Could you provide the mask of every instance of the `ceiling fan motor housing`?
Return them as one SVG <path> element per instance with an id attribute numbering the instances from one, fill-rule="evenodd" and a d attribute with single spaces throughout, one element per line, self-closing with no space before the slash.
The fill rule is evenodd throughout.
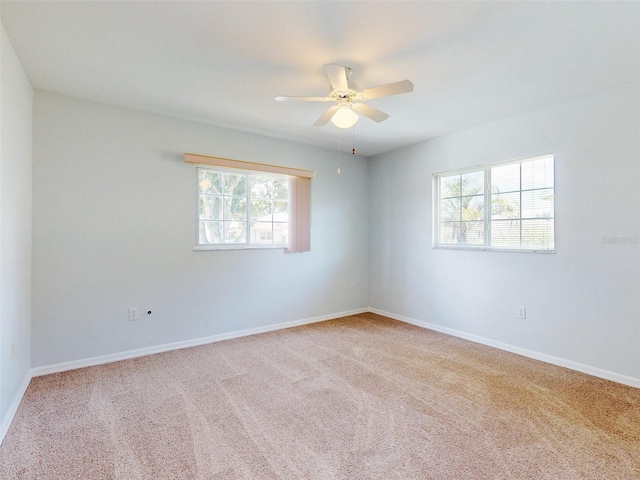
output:
<path id="1" fill-rule="evenodd" d="M 330 94 L 329 97 L 333 100 L 339 104 L 343 104 L 346 103 L 350 104 L 357 100 L 358 92 L 354 90 L 350 89 L 346 91 L 333 90 Z"/>

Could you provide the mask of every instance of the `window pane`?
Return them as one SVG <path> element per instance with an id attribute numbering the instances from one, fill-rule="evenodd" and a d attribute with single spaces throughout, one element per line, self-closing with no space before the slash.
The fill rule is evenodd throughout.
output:
<path id="1" fill-rule="evenodd" d="M 478 171 L 462 174 L 461 179 L 461 196 L 472 195 L 476 195 L 484 192 L 484 171 Z"/>
<path id="2" fill-rule="evenodd" d="M 222 220 L 223 211 L 222 206 L 222 197 L 215 196 L 211 195 L 200 195 L 199 208 L 199 215 L 200 219 L 205 219 Z"/>
<path id="3" fill-rule="evenodd" d="M 224 200 L 225 209 L 224 212 L 224 220 L 238 220 L 245 221 L 247 213 L 246 212 L 246 198 L 229 197 L 225 197 Z"/>
<path id="4" fill-rule="evenodd" d="M 460 227 L 459 222 L 441 222 L 439 230 L 439 243 L 448 244 L 457 244 L 458 242 Z"/>
<path id="5" fill-rule="evenodd" d="M 287 200 L 288 198 L 289 180 L 286 178 L 277 178 L 277 177 L 273 179 L 274 197 L 276 199 Z"/>
<path id="6" fill-rule="evenodd" d="M 250 177 L 251 189 L 251 199 L 256 198 L 271 199 L 273 194 L 273 183 L 271 177 L 267 176 L 251 175 Z"/>
<path id="7" fill-rule="evenodd" d="M 461 185 L 460 187 L 461 175 L 453 175 L 455 176 L 442 177 L 440 180 L 440 198 L 445 198 L 456 197 L 460 196 L 461 192 Z"/>
<path id="8" fill-rule="evenodd" d="M 461 222 L 448 222 L 440 224 L 440 237 L 439 242 L 445 244 L 465 244 L 482 245 L 484 242 L 484 221 L 463 221 Z"/>
<path id="9" fill-rule="evenodd" d="M 440 219 L 443 221 L 460 221 L 460 198 L 449 198 L 441 201 L 440 210 Z"/>
<path id="10" fill-rule="evenodd" d="M 464 244 L 477 244 L 481 245 L 484 244 L 484 221 L 468 221 L 466 222 L 460 222 L 459 227 L 459 243 Z"/>
<path id="11" fill-rule="evenodd" d="M 251 227 L 251 243 L 260 244 L 271 244 L 273 237 L 273 224 L 270 222 L 258 222 Z"/>
<path id="12" fill-rule="evenodd" d="M 491 210 L 492 219 L 503 219 L 520 218 L 520 195 L 519 191 L 514 193 L 498 194 L 491 194 Z"/>
<path id="13" fill-rule="evenodd" d="M 272 221 L 272 205 L 270 200 L 251 200 L 251 208 L 250 213 L 252 222 L 265 221 Z"/>
<path id="14" fill-rule="evenodd" d="M 501 247 L 520 247 L 520 220 L 498 220 L 491 222 L 491 245 Z"/>
<path id="15" fill-rule="evenodd" d="M 482 220 L 484 215 L 483 211 L 484 209 L 484 196 L 475 196 L 471 197 L 464 197 L 460 199 L 461 209 L 461 219 L 466 221 L 471 220 Z"/>
<path id="16" fill-rule="evenodd" d="M 289 212 L 289 203 L 290 202 L 277 200 L 273 202 L 273 214 L 276 215 L 288 214 Z M 283 218 L 287 218 L 286 216 Z"/>
<path id="17" fill-rule="evenodd" d="M 222 228 L 222 222 L 205 221 L 199 223 L 199 236 L 198 243 L 202 245 L 205 244 L 218 244 L 223 243 Z"/>
<path id="18" fill-rule="evenodd" d="M 543 157 L 545 158 L 523 162 L 522 165 L 522 190 L 544 188 L 549 188 L 554 186 L 554 166 L 553 157 Z"/>
<path id="19" fill-rule="evenodd" d="M 554 246 L 554 221 L 553 219 L 546 220 L 522 220 L 522 247 L 539 248 L 547 248 L 552 249 Z"/>
<path id="20" fill-rule="evenodd" d="M 198 185 L 200 193 L 207 193 L 222 194 L 223 177 L 224 176 L 220 173 L 204 170 L 199 170 L 198 177 Z"/>
<path id="21" fill-rule="evenodd" d="M 273 223 L 273 244 L 288 244 L 288 223 Z"/>
<path id="22" fill-rule="evenodd" d="M 492 193 L 500 193 L 518 191 L 520 190 L 520 164 L 516 163 L 517 164 L 510 164 L 491 168 L 491 189 Z"/>
<path id="23" fill-rule="evenodd" d="M 246 196 L 247 192 L 247 176 L 240 174 L 225 174 L 225 195 L 232 196 Z"/>
<path id="24" fill-rule="evenodd" d="M 522 191 L 522 218 L 554 217 L 554 197 L 552 189 L 546 189 L 542 190 Z"/>
<path id="25" fill-rule="evenodd" d="M 236 221 L 228 222 L 225 221 L 224 224 L 225 233 L 224 238 L 224 243 L 246 243 L 246 222 L 234 222 Z"/>

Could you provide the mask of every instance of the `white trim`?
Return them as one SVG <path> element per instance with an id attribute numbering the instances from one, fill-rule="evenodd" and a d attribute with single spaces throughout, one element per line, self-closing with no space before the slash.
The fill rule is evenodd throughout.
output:
<path id="1" fill-rule="evenodd" d="M 536 249 L 497 247 L 479 246 L 475 246 L 467 244 L 462 244 L 458 245 L 454 244 L 434 244 L 431 248 L 436 249 L 470 251 L 501 252 L 524 253 L 549 254 L 556 254 L 555 248 L 541 249 Z"/>
<path id="2" fill-rule="evenodd" d="M 483 337 L 457 330 L 399 315 L 373 308 L 369 308 L 370 312 L 424 328 L 447 334 L 474 342 L 492 347 L 551 364 L 580 372 L 597 377 L 640 389 L 640 378 L 631 377 L 614 372 L 555 356 L 515 346 Z"/>
<path id="3" fill-rule="evenodd" d="M 233 250 L 265 250 L 269 249 L 273 250 L 276 249 L 287 250 L 289 245 L 277 244 L 211 244 L 207 245 L 203 244 L 204 245 L 197 245 L 194 247 L 194 251 L 210 251 Z"/>
<path id="4" fill-rule="evenodd" d="M 0 445 L 1 445 L 11 425 L 20 404 L 24 396 L 32 378 L 32 372 L 28 371 L 13 400 L 0 426 Z"/>
<path id="5" fill-rule="evenodd" d="M 211 343 L 236 338 L 330 320 L 352 315 L 369 312 L 385 316 L 406 323 L 447 334 L 530 358 L 573 370 L 640 389 L 640 379 L 624 375 L 554 356 L 514 346 L 457 330 L 426 322 L 374 308 L 369 307 L 340 312 L 272 325 L 237 331 L 168 344 L 128 351 L 124 352 L 34 368 L 28 372 L 15 396 L 5 417 L 0 425 L 0 446 L 8 431 L 31 380 L 34 377 L 102 364 Z"/>
<path id="6" fill-rule="evenodd" d="M 189 340 L 90 358 L 33 368 L 25 379 L 21 388 L 10 408 L 0 431 L 0 438 L 5 432 L 5 422 L 7 430 L 15 412 L 31 378 L 39 376 L 92 366 L 195 346 L 272 331 L 325 321 L 357 314 L 369 312 L 377 314 L 413 325 L 447 334 L 530 358 L 626 385 L 636 388 L 640 388 L 640 378 L 631 377 L 607 370 L 547 354 L 519 347 L 461 331 L 426 322 L 374 308 L 369 307 L 340 312 L 272 325 L 237 331 Z"/>
<path id="7" fill-rule="evenodd" d="M 352 310 L 287 322 L 220 334 L 167 344 L 154 346 L 112 354 L 50 365 L 41 366 L 32 369 L 30 374 L 34 377 L 92 366 L 99 365 L 159 353 L 207 344 L 262 333 L 330 320 L 352 315 L 369 312 L 368 307 Z"/>

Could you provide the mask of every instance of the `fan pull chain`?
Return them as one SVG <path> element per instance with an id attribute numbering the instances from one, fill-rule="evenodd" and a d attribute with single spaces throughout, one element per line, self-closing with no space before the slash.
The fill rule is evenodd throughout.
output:
<path id="1" fill-rule="evenodd" d="M 341 175 L 341 133 L 339 129 L 338 134 L 338 152 L 337 171 L 337 175 Z"/>
<path id="2" fill-rule="evenodd" d="M 352 155 L 354 155 L 356 154 L 355 141 L 355 122 L 352 127 Z"/>

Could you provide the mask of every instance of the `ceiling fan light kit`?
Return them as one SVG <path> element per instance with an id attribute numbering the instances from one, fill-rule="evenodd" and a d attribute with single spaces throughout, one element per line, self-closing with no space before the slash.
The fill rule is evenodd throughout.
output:
<path id="1" fill-rule="evenodd" d="M 351 75 L 351 69 L 340 65 L 332 64 L 325 64 L 324 69 L 332 89 L 328 96 L 322 97 L 298 96 L 300 97 L 279 96 L 274 99 L 278 101 L 293 101 L 336 102 L 336 104 L 328 108 L 314 124 L 314 126 L 325 126 L 330 120 L 337 128 L 350 128 L 357 122 L 359 117 L 357 113 L 377 122 L 385 121 L 389 115 L 362 102 L 367 100 L 405 93 L 413 92 L 413 85 L 409 80 L 405 80 L 385 85 L 362 90 L 358 90 L 354 84 L 349 85 L 349 79 Z"/>
<path id="2" fill-rule="evenodd" d="M 336 127 L 345 129 L 352 127 L 358 120 L 358 115 L 353 111 L 349 105 L 344 104 L 339 106 L 338 111 L 331 117 L 331 121 Z"/>

